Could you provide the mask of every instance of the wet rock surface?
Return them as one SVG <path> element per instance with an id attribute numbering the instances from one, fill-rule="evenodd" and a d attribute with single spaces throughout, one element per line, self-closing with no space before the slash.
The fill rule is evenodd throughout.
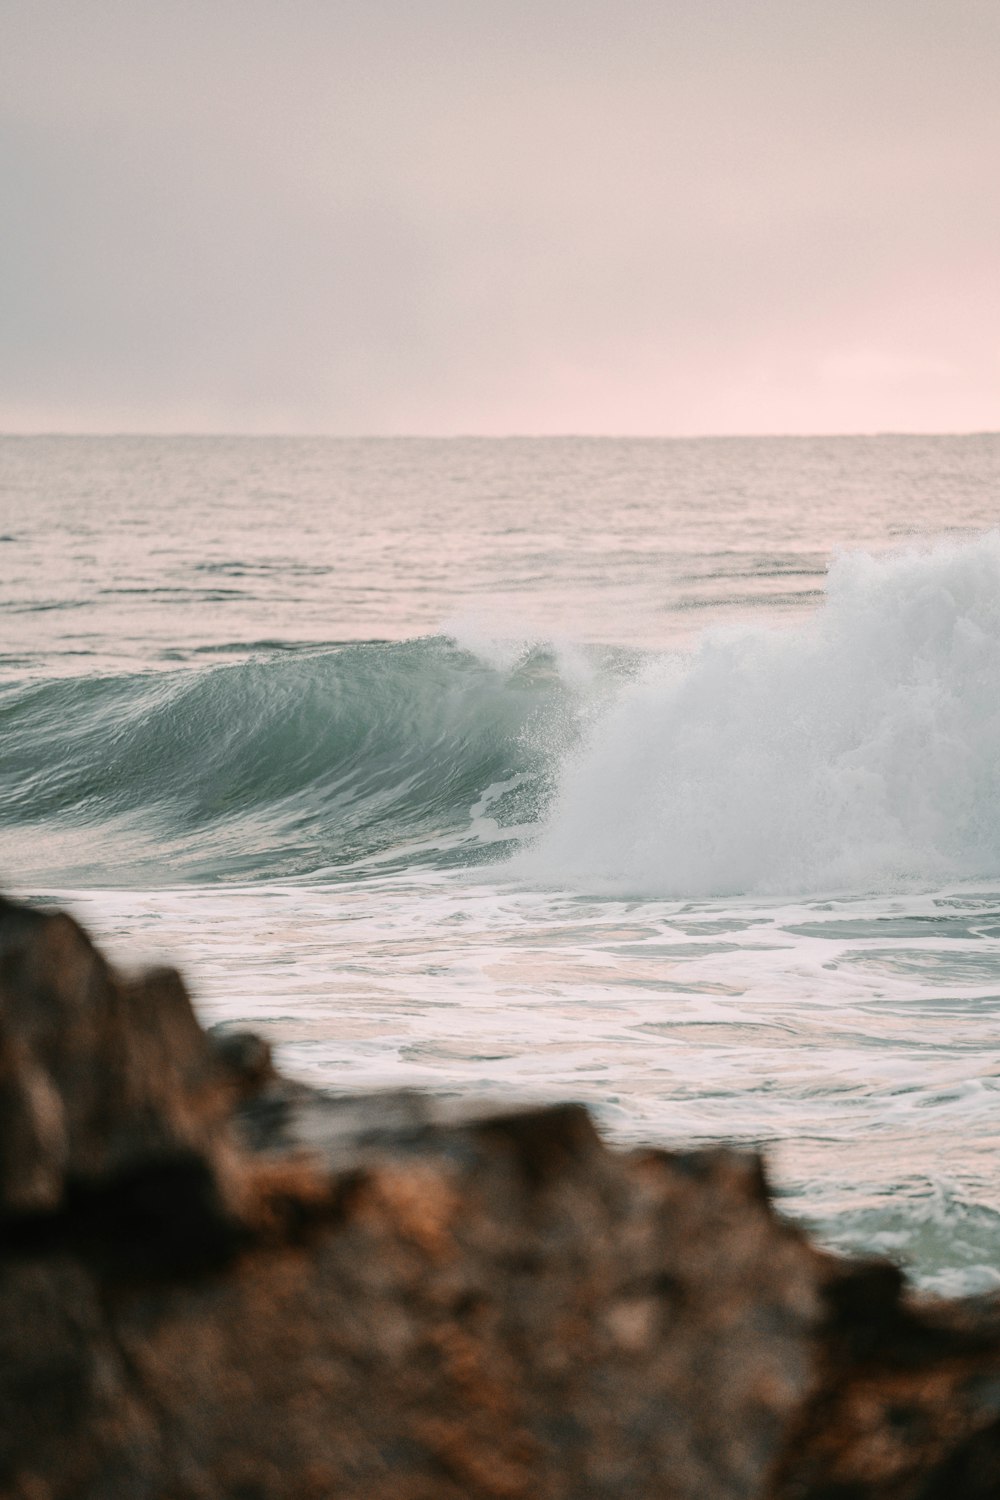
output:
<path id="1" fill-rule="evenodd" d="M 281 1079 L 259 1037 L 200 1029 L 179 976 L 166 970 L 134 978 L 113 971 L 73 919 L 0 902 L 0 1495 L 39 1500 L 343 1498 L 347 1500 L 714 1500 L 719 1497 L 927 1500 L 1000 1495 L 1000 1300 L 948 1302 L 911 1298 L 894 1266 L 831 1257 L 774 1212 L 759 1159 L 727 1149 L 684 1153 L 609 1150 L 578 1105 L 515 1110 L 447 1106 L 419 1095 L 329 1097 Z"/>

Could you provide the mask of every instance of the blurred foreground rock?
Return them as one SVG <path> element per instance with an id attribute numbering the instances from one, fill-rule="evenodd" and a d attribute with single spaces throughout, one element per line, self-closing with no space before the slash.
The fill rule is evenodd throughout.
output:
<path id="1" fill-rule="evenodd" d="M 199 1028 L 178 975 L 164 971 L 129 979 L 111 970 L 73 919 L 0 903 L 0 1495 L 33 1500 L 326 1500 L 715 1500 L 720 1497 L 927 1500 L 1000 1496 L 1000 1301 L 917 1302 L 888 1263 L 849 1263 L 823 1253 L 773 1212 L 758 1159 L 732 1151 L 615 1151 L 603 1145 L 583 1108 L 567 1105 L 505 1113 L 448 1109 L 415 1095 L 330 1099 L 276 1077 L 263 1042 L 246 1034 L 210 1038 Z"/>

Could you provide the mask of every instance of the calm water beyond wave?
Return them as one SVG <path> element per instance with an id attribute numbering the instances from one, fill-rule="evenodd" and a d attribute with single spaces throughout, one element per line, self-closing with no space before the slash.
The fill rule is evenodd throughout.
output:
<path id="1" fill-rule="evenodd" d="M 194 985 L 205 1021 L 250 1024 L 271 1038 L 285 1067 L 333 1089 L 412 1085 L 453 1093 L 584 1098 L 620 1140 L 734 1140 L 766 1146 L 784 1206 L 837 1246 L 891 1253 L 923 1284 L 948 1293 L 996 1286 L 1000 1194 L 1000 531 L 1000 436 L 958 438 L 633 440 L 0 439 L 0 885 L 25 896 L 68 903 L 123 960 L 178 960 Z"/>

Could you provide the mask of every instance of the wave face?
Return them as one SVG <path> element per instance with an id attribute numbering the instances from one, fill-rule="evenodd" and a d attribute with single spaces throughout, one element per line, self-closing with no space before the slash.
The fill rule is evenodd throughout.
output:
<path id="1" fill-rule="evenodd" d="M 680 897 L 861 892 L 1000 875 L 1000 532 L 975 539 L 882 556 L 845 554 L 833 566 L 823 607 L 796 627 L 726 626 L 707 633 L 688 656 L 581 652 L 440 638 L 280 652 L 249 661 L 179 671 L 10 683 L 0 690 L 0 865 L 23 885 L 163 885 L 186 881 L 287 879 L 508 860 L 514 877 L 594 893 Z"/>
<path id="2" fill-rule="evenodd" d="M 530 878 L 597 891 L 670 896 L 864 891 L 1000 874 L 1000 532 L 882 557 L 845 554 L 831 567 L 825 604 L 805 623 L 790 630 L 732 627 L 709 633 L 691 658 L 665 657 L 648 663 L 567 758 L 545 828 L 515 867 Z"/>
<path id="3" fill-rule="evenodd" d="M 533 819 L 545 790 L 547 755 L 572 732 L 574 689 L 564 681 L 553 653 L 531 649 L 492 663 L 441 638 L 394 645 L 376 643 L 270 657 L 203 670 L 13 684 L 0 692 L 0 865 L 24 884 L 131 884 L 188 880 L 284 878 L 356 867 L 359 861 L 452 863 L 496 857 L 509 847 L 517 825 Z"/>

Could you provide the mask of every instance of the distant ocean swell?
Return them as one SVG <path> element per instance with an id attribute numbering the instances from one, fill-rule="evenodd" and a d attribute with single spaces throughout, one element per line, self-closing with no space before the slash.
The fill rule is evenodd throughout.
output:
<path id="1" fill-rule="evenodd" d="M 272 655 L 241 664 L 170 673 L 10 684 L 0 693 L 0 875 L 21 885 L 281 879 L 427 864 L 473 863 L 512 855 L 516 877 L 597 893 L 681 897 L 869 890 L 1000 875 L 1000 533 L 873 558 L 853 553 L 835 562 L 822 608 L 791 628 L 735 625 L 708 632 L 689 656 L 561 655 L 549 649 L 467 647 L 446 638 Z"/>

